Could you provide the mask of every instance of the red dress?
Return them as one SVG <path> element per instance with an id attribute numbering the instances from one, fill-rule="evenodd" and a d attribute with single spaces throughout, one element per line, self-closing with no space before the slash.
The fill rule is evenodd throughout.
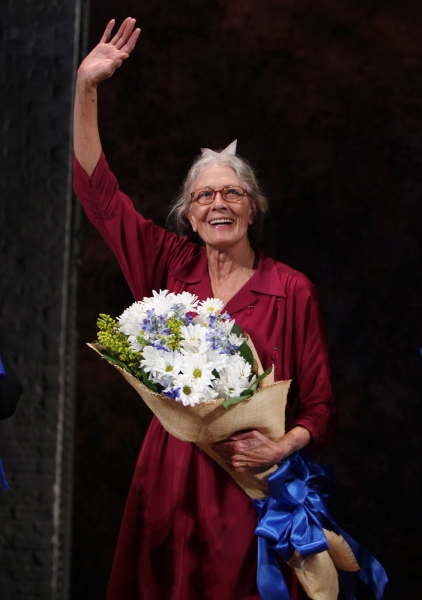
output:
<path id="1" fill-rule="evenodd" d="M 258 519 L 251 501 L 226 472 L 193 444 L 182 442 L 169 435 L 154 417 L 144 440 L 127 500 L 106 600 L 260 600 L 256 585 L 257 544 L 254 532 Z M 311 449 L 322 447 L 330 440 L 337 424 L 337 414 L 332 393 L 326 343 L 315 289 L 306 276 L 260 253 L 257 269 L 252 277 L 226 306 L 226 310 L 251 336 L 265 369 L 274 364 L 276 380 L 293 379 L 293 393 L 300 399 L 293 425 L 303 425 L 312 435 Z M 152 290 L 168 289 L 174 292 L 188 291 L 204 299 L 212 296 L 205 249 L 154 224 L 137 213 L 128 197 L 122 194 L 102 155 L 92 179 L 88 177 L 75 160 L 75 190 L 91 222 L 95 225 L 115 254 L 136 300 L 152 295 Z M 288 567 L 284 577 L 291 579 Z"/>

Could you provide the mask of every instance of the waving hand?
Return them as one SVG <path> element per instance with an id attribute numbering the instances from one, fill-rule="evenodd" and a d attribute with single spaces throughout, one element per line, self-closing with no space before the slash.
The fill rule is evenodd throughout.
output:
<path id="1" fill-rule="evenodd" d="M 128 58 L 135 46 L 141 30 L 138 28 L 134 30 L 135 19 L 129 17 L 124 21 L 115 35 L 110 39 L 111 33 L 115 24 L 114 19 L 109 22 L 99 43 L 88 55 L 81 64 L 78 71 L 78 78 L 82 78 L 86 84 L 97 85 L 102 81 L 112 76 L 117 68 L 120 67 L 123 61 Z"/>
<path id="2" fill-rule="evenodd" d="M 134 29 L 135 19 L 128 17 L 122 24 L 115 35 L 110 39 L 115 22 L 114 18 L 109 22 L 99 43 L 88 55 L 80 65 L 77 77 L 74 110 L 74 149 L 76 157 L 87 174 L 91 176 L 94 171 L 101 154 L 101 143 L 98 129 L 97 114 L 97 86 L 105 79 L 111 77 L 117 68 L 127 59 L 134 48 L 140 33 L 140 28 Z"/>

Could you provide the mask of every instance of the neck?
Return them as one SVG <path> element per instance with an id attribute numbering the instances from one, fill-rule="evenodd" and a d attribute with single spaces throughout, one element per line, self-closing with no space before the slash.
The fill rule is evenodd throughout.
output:
<path id="1" fill-rule="evenodd" d="M 209 273 L 212 281 L 217 282 L 221 282 L 230 278 L 235 272 L 240 273 L 248 273 L 250 277 L 254 271 L 255 253 L 247 240 L 245 243 L 234 248 L 222 249 L 218 249 L 207 245 L 206 249 L 207 253 Z"/>

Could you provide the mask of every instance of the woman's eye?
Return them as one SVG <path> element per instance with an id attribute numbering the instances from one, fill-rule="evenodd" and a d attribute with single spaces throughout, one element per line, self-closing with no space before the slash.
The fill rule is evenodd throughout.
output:
<path id="1" fill-rule="evenodd" d="M 206 199 L 211 197 L 212 196 L 212 192 L 209 190 L 200 190 L 202 191 L 198 192 L 197 198 L 200 199 Z"/>
<path id="2" fill-rule="evenodd" d="M 241 194 L 239 189 L 235 188 L 228 188 L 226 191 L 226 195 L 230 197 L 239 197 Z"/>

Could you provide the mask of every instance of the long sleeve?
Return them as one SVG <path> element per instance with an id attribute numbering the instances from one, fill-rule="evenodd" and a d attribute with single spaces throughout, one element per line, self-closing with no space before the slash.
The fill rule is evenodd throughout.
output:
<path id="1" fill-rule="evenodd" d="M 191 258 L 197 251 L 197 246 L 189 241 L 186 237 L 182 238 L 156 225 L 136 211 L 130 199 L 120 191 L 116 178 L 110 171 L 103 153 L 92 177 L 89 178 L 75 157 L 74 164 L 74 186 L 75 192 L 85 211 L 88 218 L 99 231 L 116 256 L 135 298 L 138 299 L 151 294 L 151 290 L 156 290 L 165 287 L 168 272 Z"/>
<path id="2" fill-rule="evenodd" d="M 333 436 L 337 426 L 338 416 L 333 394 L 327 344 L 318 297 L 314 285 L 303 275 L 296 279 L 293 312 L 294 310 L 293 353 L 294 370 L 293 377 L 295 382 L 299 400 L 299 405 L 295 416 L 294 425 L 302 425 L 312 434 L 311 450 L 315 450 L 328 444 Z"/>

